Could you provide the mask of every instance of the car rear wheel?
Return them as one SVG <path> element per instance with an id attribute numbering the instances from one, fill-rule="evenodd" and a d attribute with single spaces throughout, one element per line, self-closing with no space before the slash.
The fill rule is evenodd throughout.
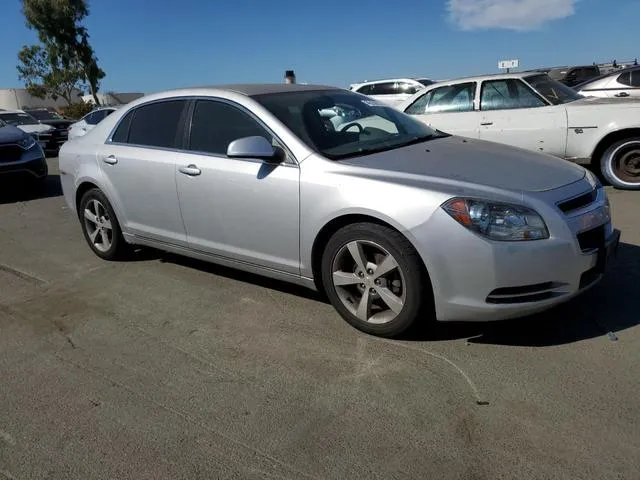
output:
<path id="1" fill-rule="evenodd" d="M 640 190 L 640 137 L 623 139 L 615 143 L 606 150 L 601 159 L 601 171 L 606 180 L 617 189 Z"/>
<path id="2" fill-rule="evenodd" d="M 344 227 L 335 233 L 327 243 L 322 261 L 322 279 L 328 297 L 333 305 L 345 320 L 358 329 L 371 334 L 384 337 L 394 337 L 400 335 L 417 321 L 432 297 L 432 293 L 426 290 L 425 274 L 420 257 L 407 239 L 395 230 L 371 223 L 359 223 Z"/>
<path id="3" fill-rule="evenodd" d="M 106 260 L 116 260 L 124 257 L 129 251 L 129 247 L 123 238 L 121 230 L 115 214 L 112 207 L 104 194 L 99 189 L 95 188 L 86 192 L 82 197 L 80 201 L 78 213 L 81 222 L 83 233 L 87 242 L 96 255 Z"/>

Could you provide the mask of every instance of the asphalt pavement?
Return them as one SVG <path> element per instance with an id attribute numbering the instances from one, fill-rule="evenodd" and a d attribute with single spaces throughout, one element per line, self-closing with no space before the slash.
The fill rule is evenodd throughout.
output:
<path id="1" fill-rule="evenodd" d="M 354 330 L 314 293 L 267 279 L 153 251 L 143 251 L 131 261 L 120 263 L 102 262 L 85 244 L 78 221 L 67 209 L 60 192 L 56 159 L 51 159 L 47 193 L 37 198 L 13 189 L 0 191 L 0 478 L 13 479 L 517 479 L 639 479 L 640 470 L 640 192 L 610 191 L 615 225 L 623 231 L 618 261 L 608 278 L 581 297 L 557 309 L 530 318 L 490 324 L 439 325 L 432 330 L 417 331 L 404 340 L 381 340 Z"/>

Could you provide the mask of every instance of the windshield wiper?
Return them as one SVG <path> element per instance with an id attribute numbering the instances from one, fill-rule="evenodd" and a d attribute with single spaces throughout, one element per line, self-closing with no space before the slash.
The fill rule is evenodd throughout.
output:
<path id="1" fill-rule="evenodd" d="M 322 152 L 330 158 L 336 160 L 357 157 L 391 150 L 425 142 L 448 136 L 450 135 L 436 130 L 437 131 L 433 134 L 422 136 L 415 136 L 407 141 L 401 143 L 397 143 L 375 147 L 361 148 L 353 152 L 342 154 L 332 155 Z"/>

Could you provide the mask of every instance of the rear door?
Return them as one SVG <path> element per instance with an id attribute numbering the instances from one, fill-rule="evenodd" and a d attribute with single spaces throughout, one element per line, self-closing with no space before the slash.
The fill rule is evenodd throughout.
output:
<path id="1" fill-rule="evenodd" d="M 413 102 L 410 106 L 405 109 L 405 113 L 412 115 L 430 126 L 447 133 L 473 138 L 479 138 L 480 113 L 474 110 L 474 102 L 477 86 L 477 82 L 467 82 L 439 87 L 428 91 Z"/>
<path id="2" fill-rule="evenodd" d="M 516 78 L 495 79 L 482 82 L 480 97 L 480 139 L 501 143 L 561 157 L 565 156 L 567 132 L 567 119 L 565 107 L 561 105 L 551 106 L 521 80 Z"/>
<path id="3" fill-rule="evenodd" d="M 176 188 L 176 160 L 183 145 L 184 122 L 188 103 L 187 99 L 168 99 L 142 105 L 127 113 L 119 123 L 110 140 L 98 150 L 97 159 L 105 177 L 104 188 L 117 211 L 118 217 L 128 233 L 161 242 L 182 246 L 186 246 L 186 235 L 180 211 Z"/>

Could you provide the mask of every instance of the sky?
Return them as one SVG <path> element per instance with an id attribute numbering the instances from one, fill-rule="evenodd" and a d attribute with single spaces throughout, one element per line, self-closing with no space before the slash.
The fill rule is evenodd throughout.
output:
<path id="1" fill-rule="evenodd" d="M 441 79 L 496 72 L 498 60 L 518 58 L 522 68 L 612 61 L 628 61 L 640 56 L 637 37 L 640 0 L 405 0 L 401 2 L 354 0 L 229 0 L 89 0 L 90 14 L 85 21 L 100 65 L 107 74 L 102 83 L 102 91 L 137 92 L 146 93 L 180 87 L 221 83 L 282 82 L 285 70 L 294 69 L 299 82 L 344 86 L 367 79 L 418 76 Z M 37 43 L 36 34 L 25 26 L 19 0 L 2 0 L 2 14 L 0 20 L 0 88 L 23 87 L 16 74 L 17 53 L 23 45 Z"/>

